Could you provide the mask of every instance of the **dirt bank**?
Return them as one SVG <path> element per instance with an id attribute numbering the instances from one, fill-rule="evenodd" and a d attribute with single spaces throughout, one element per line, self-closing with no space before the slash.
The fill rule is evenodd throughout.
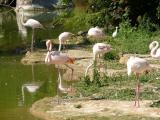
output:
<path id="1" fill-rule="evenodd" d="M 46 120 L 66 120 L 74 118 L 73 119 L 73 120 L 80 116 L 80 117 L 84 118 L 90 116 L 95 117 L 93 116 L 99 117 L 128 116 L 137 116 L 150 117 L 156 119 L 160 119 L 160 109 L 158 108 L 152 108 L 148 106 L 153 102 L 151 101 L 141 101 L 141 106 L 142 107 L 138 108 L 133 107 L 133 101 L 124 101 L 96 100 L 90 100 L 88 99 L 64 101 L 60 104 L 57 104 L 57 99 L 55 98 L 45 98 L 36 102 L 35 102 L 31 108 L 31 112 L 33 115 Z M 72 57 L 76 57 L 76 62 L 70 66 L 74 68 L 73 79 L 75 80 L 79 80 L 79 77 L 83 75 L 86 68 L 89 64 L 92 59 L 92 53 L 88 51 L 84 50 L 69 50 L 65 53 Z M 27 53 L 25 57 L 22 59 L 22 63 L 26 64 L 39 63 L 44 63 L 44 60 L 46 51 L 39 51 L 36 53 Z M 148 60 L 152 67 L 156 68 L 154 69 L 159 69 L 159 61 L 150 57 L 151 56 L 138 55 L 138 56 Z M 127 68 L 118 70 L 112 69 L 107 69 L 107 72 L 105 67 L 104 66 L 101 70 L 101 72 L 105 72 L 109 75 L 111 75 L 117 73 L 126 73 L 126 69 Z M 67 69 L 63 76 L 63 79 L 67 79 L 68 77 L 71 73 L 71 71 Z M 67 68 L 65 66 L 61 66 L 62 70 Z"/>
<path id="2" fill-rule="evenodd" d="M 152 108 L 148 106 L 153 102 L 149 101 L 140 101 L 141 105 L 141 107 L 139 108 L 134 107 L 133 104 L 135 102 L 131 101 L 120 101 L 100 100 L 95 100 L 83 99 L 79 100 L 77 99 L 71 100 L 67 100 L 63 101 L 59 104 L 57 104 L 57 99 L 55 98 L 45 98 L 41 100 L 40 100 L 33 104 L 33 105 L 30 110 L 33 115 L 39 117 L 37 118 L 42 118 L 46 120 L 67 120 L 71 119 L 73 120 L 78 117 L 80 116 L 84 118 L 87 118 L 87 116 L 95 116 L 96 114 L 96 117 L 122 116 L 130 115 L 137 116 L 141 116 L 155 118 L 159 118 L 160 120 L 160 109 L 158 108 Z"/>
<path id="3" fill-rule="evenodd" d="M 75 58 L 76 59 L 75 64 L 70 64 L 70 65 L 73 69 L 74 67 L 73 78 L 72 80 L 76 81 L 79 80 L 79 77 L 83 76 L 87 67 L 90 63 L 92 60 L 92 56 L 93 56 L 91 51 L 88 51 L 84 49 L 77 49 L 75 50 L 69 50 L 64 53 L 64 54 L 68 54 L 67 55 Z M 45 54 L 46 56 L 47 51 L 45 50 L 38 50 L 32 53 L 28 52 L 27 52 L 25 56 L 21 59 L 21 63 L 26 64 L 24 65 L 32 64 L 36 64 L 36 63 L 40 64 L 44 64 Z M 102 75 L 105 74 L 111 76 L 116 74 L 117 73 L 125 73 L 127 72 L 126 68 L 120 69 L 108 69 L 104 66 L 100 66 L 102 67 L 99 67 L 100 72 Z M 133 54 L 137 56 L 145 59 L 148 60 L 152 67 L 156 69 L 159 69 L 160 67 L 159 62 L 160 64 L 159 60 L 152 58 L 148 55 Z M 66 71 L 63 75 L 63 79 L 67 80 L 68 81 L 70 80 L 68 76 L 72 75 L 71 74 L 71 70 L 66 68 L 64 65 L 60 65 L 61 70 L 62 69 L 65 69 Z M 120 63 L 124 64 L 126 60 L 122 58 L 121 60 L 120 58 Z M 92 69 L 90 69 L 89 74 L 91 77 L 92 75 Z M 128 55 L 131 56 L 131 54 Z M 102 61 L 101 58 L 100 61 Z"/>

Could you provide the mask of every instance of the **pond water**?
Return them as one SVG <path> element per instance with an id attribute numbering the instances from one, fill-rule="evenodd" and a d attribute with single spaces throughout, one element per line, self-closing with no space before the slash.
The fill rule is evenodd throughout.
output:
<path id="1" fill-rule="evenodd" d="M 29 107 L 30 107 L 32 103 L 39 99 L 44 97 L 45 96 L 52 96 L 56 95 L 56 83 L 57 85 L 56 79 L 57 77 L 55 73 L 56 73 L 54 66 L 38 65 L 23 65 L 19 62 L 21 57 L 19 56 L 1 56 L 0 59 L 0 95 L 1 93 L 0 100 L 0 119 L 3 120 L 39 120 L 30 115 L 29 111 Z M 23 90 L 23 86 L 28 85 L 30 84 L 37 85 L 40 87 L 34 92 L 28 92 L 30 91 L 25 88 Z"/>
<path id="2" fill-rule="evenodd" d="M 73 16 L 73 10 L 69 10 L 45 12 L 36 12 L 24 13 L 24 18 L 22 18 L 22 13 L 20 12 L 16 13 L 16 12 L 7 8 L 0 7 L 0 12 L 0 120 L 39 120 L 31 115 L 29 112 L 29 109 L 33 102 L 47 96 L 55 96 L 57 93 L 57 71 L 53 65 L 49 66 L 44 64 L 24 65 L 20 62 L 26 51 L 30 49 L 31 43 L 32 30 L 29 28 L 24 28 L 21 24 L 22 19 L 26 20 L 29 18 L 33 18 L 40 21 L 44 25 L 46 29 L 44 30 L 37 29 L 35 33 L 35 39 L 36 41 L 34 45 L 35 48 L 45 48 L 45 39 L 56 39 L 61 32 L 66 31 L 76 32 L 82 29 L 86 28 L 86 26 L 79 27 L 75 28 L 68 25 L 64 26 L 61 21 L 61 23 L 56 23 L 62 18 L 69 17 Z M 79 11 L 79 7 L 77 11 Z"/>

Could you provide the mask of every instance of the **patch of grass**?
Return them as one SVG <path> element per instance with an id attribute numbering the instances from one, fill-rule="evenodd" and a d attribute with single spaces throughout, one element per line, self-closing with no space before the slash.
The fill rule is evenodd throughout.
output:
<path id="1" fill-rule="evenodd" d="M 114 50 L 111 51 L 107 53 L 105 53 L 104 58 L 106 60 L 118 60 L 119 59 L 119 55 L 117 51 L 112 51 Z"/>
<path id="2" fill-rule="evenodd" d="M 114 48 L 118 51 L 124 53 L 137 53 L 141 54 L 148 53 L 149 51 L 149 50 L 148 46 L 151 41 L 150 39 L 152 35 L 152 33 L 147 30 L 140 27 L 131 27 L 130 23 L 128 22 L 130 21 L 124 21 L 120 24 L 118 33 L 117 37 L 112 40 L 109 40 L 109 42 L 113 47 Z"/>
<path id="3" fill-rule="evenodd" d="M 136 79 L 135 75 L 133 75 L 129 77 L 126 75 L 107 76 L 100 77 L 102 76 L 98 75 L 100 73 L 96 73 L 94 77 L 93 81 L 90 81 L 89 77 L 83 77 L 80 82 L 76 84 L 76 87 L 79 92 L 83 94 L 83 96 L 91 96 L 97 99 L 111 99 L 128 100 L 133 100 L 135 95 L 135 91 Z M 149 74 L 145 75 L 143 75 L 140 77 L 141 87 L 141 94 L 140 98 L 144 100 L 153 100 L 160 99 L 159 93 L 158 95 L 157 92 L 159 92 L 158 85 L 159 87 L 160 83 L 159 81 L 155 79 L 158 75 L 159 77 L 159 72 L 157 71 L 158 72 L 153 72 Z M 99 82 L 93 82 L 95 80 Z"/>
<path id="4" fill-rule="evenodd" d="M 105 61 L 106 68 L 109 69 L 122 69 L 126 68 L 126 65 L 122 64 L 120 64 L 118 60 L 107 60 L 109 61 Z"/>
<path id="5" fill-rule="evenodd" d="M 149 106 L 152 107 L 156 107 L 160 108 L 160 100 L 154 102 Z"/>

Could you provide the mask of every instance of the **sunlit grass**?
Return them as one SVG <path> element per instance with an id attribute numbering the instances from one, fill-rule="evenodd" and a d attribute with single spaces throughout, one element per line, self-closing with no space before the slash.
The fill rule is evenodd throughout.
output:
<path id="1" fill-rule="evenodd" d="M 133 75 L 129 77 L 128 78 L 127 74 L 123 75 L 121 74 L 114 76 L 105 76 L 101 77 L 99 74 L 99 72 L 97 72 L 94 74 L 93 81 L 90 81 L 89 77 L 82 77 L 80 82 L 76 84 L 76 87 L 79 92 L 83 94 L 83 96 L 91 96 L 94 94 L 96 94 L 96 99 L 108 99 L 129 100 L 133 100 L 134 98 L 135 93 L 136 77 Z M 158 95 L 157 92 L 160 92 L 160 84 L 159 80 L 157 80 L 159 76 L 160 76 L 159 71 L 155 71 L 146 75 L 142 75 L 140 78 L 141 86 L 141 94 L 140 99 L 147 100 L 155 100 L 160 99 L 159 93 Z M 98 85 L 97 83 L 96 81 L 98 81 Z"/>

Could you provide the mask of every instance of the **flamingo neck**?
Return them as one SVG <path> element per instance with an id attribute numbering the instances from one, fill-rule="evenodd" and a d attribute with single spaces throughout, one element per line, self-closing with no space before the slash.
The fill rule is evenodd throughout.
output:
<path id="1" fill-rule="evenodd" d="M 23 26 L 27 26 L 26 25 L 24 22 L 24 14 L 23 7 L 18 8 L 21 9 L 22 9 L 22 17 L 21 22 Z"/>
<path id="2" fill-rule="evenodd" d="M 157 57 L 157 54 L 156 53 L 159 46 L 159 44 L 156 40 L 153 44 L 155 43 L 156 44 L 155 47 L 152 48 L 150 54 L 152 57 Z"/>
<path id="3" fill-rule="evenodd" d="M 50 51 L 48 51 L 46 56 L 45 59 L 45 63 L 49 63 L 51 60 Z"/>
<path id="4" fill-rule="evenodd" d="M 96 60 L 96 55 L 97 54 L 93 53 L 93 61 L 91 61 L 91 62 L 88 66 L 85 72 L 85 76 L 87 76 L 88 71 L 92 65 L 93 65 Z"/>
<path id="5" fill-rule="evenodd" d="M 61 39 L 59 42 L 59 47 L 58 51 L 61 51 L 62 43 Z"/>
<path id="6" fill-rule="evenodd" d="M 49 52 L 53 51 L 52 50 L 52 43 L 50 43 L 47 49 L 48 49 Z"/>

